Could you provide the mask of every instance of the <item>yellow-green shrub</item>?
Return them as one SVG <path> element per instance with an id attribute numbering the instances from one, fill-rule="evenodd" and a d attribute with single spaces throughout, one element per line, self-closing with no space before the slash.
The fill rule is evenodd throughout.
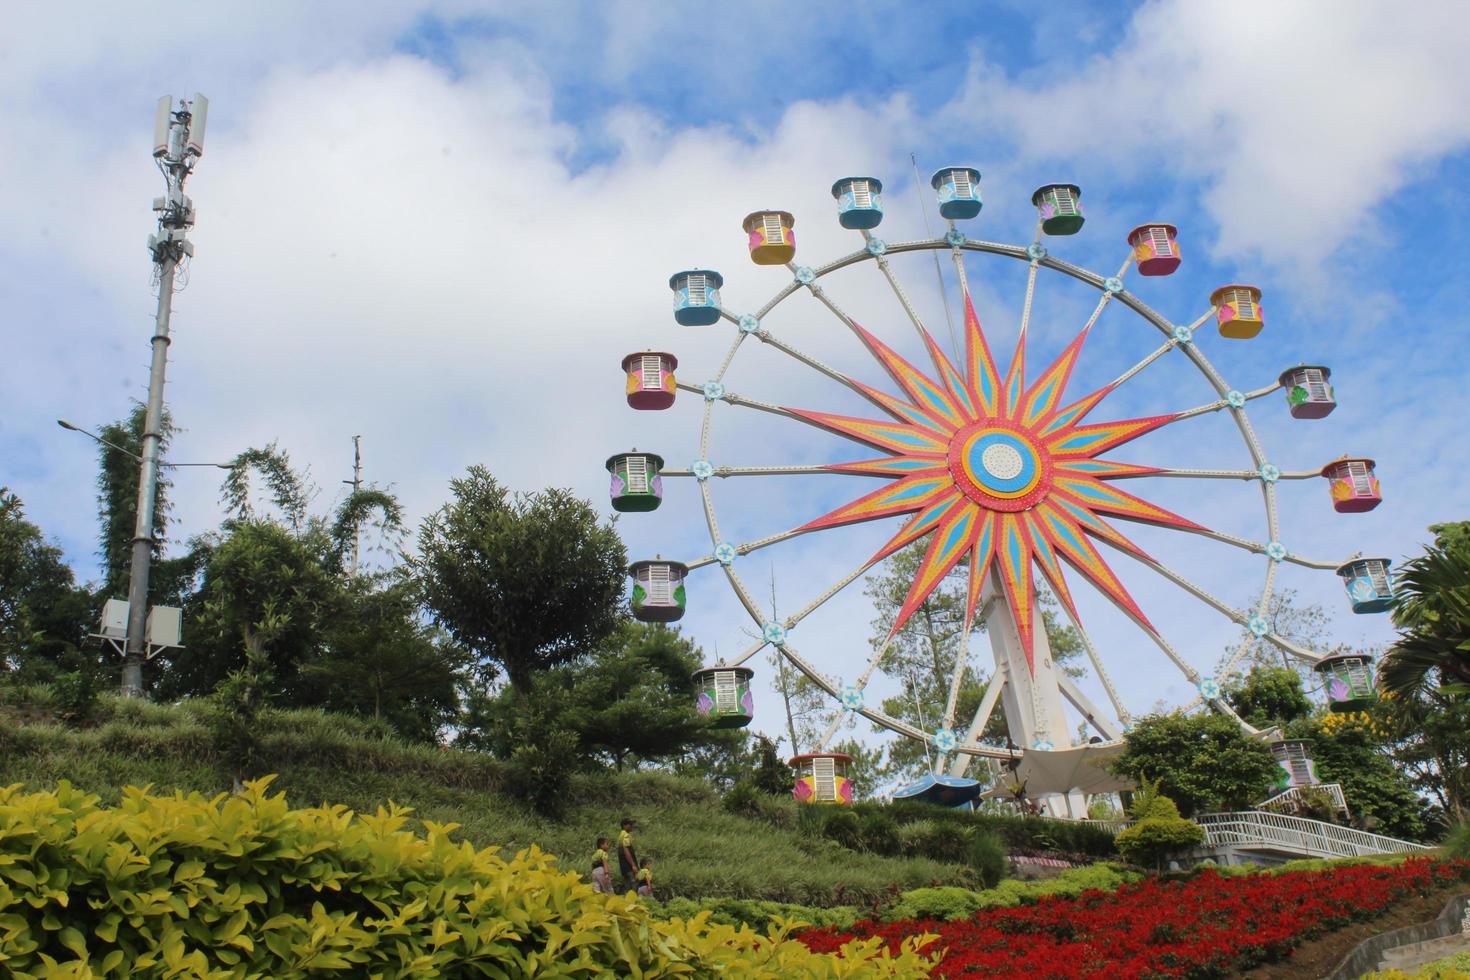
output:
<path id="1" fill-rule="evenodd" d="M 840 957 L 818 955 L 786 937 L 795 924 L 784 924 L 768 936 L 709 922 L 707 914 L 657 923 L 637 901 L 601 894 L 533 847 L 508 860 L 450 838 L 455 826 L 425 822 L 422 836 L 410 830 L 407 811 L 394 806 L 358 816 L 340 806 L 291 810 L 282 795 L 268 796 L 268 779 L 251 783 L 240 797 L 156 796 L 131 786 L 115 809 L 63 782 L 54 792 L 22 793 L 17 785 L 0 790 L 0 973 L 17 977 L 288 977 L 340 972 L 343 976 L 632 977 L 923 977 L 931 965 L 915 942 L 892 956 L 871 940 L 849 944 Z"/>

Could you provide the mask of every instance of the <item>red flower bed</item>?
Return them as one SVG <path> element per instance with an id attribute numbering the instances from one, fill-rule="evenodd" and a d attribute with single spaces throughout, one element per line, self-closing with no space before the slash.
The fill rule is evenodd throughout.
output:
<path id="1" fill-rule="evenodd" d="M 855 937 L 882 936 L 894 947 L 907 935 L 937 933 L 942 956 L 935 977 L 1024 976 L 1031 980 L 1097 978 L 1121 980 L 1168 977 L 1221 978 L 1236 969 L 1286 955 L 1302 938 L 1375 916 L 1404 896 L 1423 894 L 1470 876 L 1470 862 L 1414 859 L 1397 866 L 1354 865 L 1329 870 L 1223 877 L 1210 869 L 1187 881 L 1148 881 L 1124 887 L 1113 893 L 1090 891 L 1076 898 L 1048 898 L 1027 906 L 983 911 L 964 921 L 857 922 L 849 931 L 826 928 L 807 931 L 798 937 L 816 952 L 831 952 Z"/>

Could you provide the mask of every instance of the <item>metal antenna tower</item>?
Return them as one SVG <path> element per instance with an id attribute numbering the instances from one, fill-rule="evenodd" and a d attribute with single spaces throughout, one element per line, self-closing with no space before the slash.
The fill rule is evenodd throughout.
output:
<path id="1" fill-rule="evenodd" d="M 353 478 L 349 481 L 342 481 L 352 486 L 354 496 L 361 491 L 361 470 L 360 435 L 353 435 L 354 453 Z M 358 569 L 360 549 L 360 520 L 354 516 L 354 537 L 350 565 L 350 575 L 355 577 Z"/>
<path id="2" fill-rule="evenodd" d="M 195 251 L 185 235 L 196 219 L 192 201 L 183 192 L 184 184 L 202 154 L 209 100 L 196 93 L 192 101 L 181 100 L 175 109 L 170 95 L 157 100 L 153 155 L 166 181 L 166 195 L 153 200 L 153 210 L 158 213 L 158 232 L 147 239 L 159 284 L 158 302 L 153 336 L 149 388 L 142 445 L 142 459 L 130 568 L 127 635 L 121 690 L 125 697 L 143 697 L 142 668 L 151 651 L 147 636 L 148 592 L 152 554 L 156 543 L 153 535 L 160 448 L 162 440 L 161 424 L 172 298 L 177 267 Z"/>

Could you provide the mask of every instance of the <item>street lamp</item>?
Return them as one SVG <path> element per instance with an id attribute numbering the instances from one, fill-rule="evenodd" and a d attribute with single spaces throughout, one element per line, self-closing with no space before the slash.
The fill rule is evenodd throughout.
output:
<path id="1" fill-rule="evenodd" d="M 141 645 L 144 661 L 166 648 L 181 648 L 181 611 L 178 607 L 156 606 L 147 609 L 143 627 Z M 107 598 L 104 603 L 99 632 L 90 635 L 103 641 L 125 657 L 125 666 L 129 651 L 131 633 L 130 600 Z M 57 424 L 64 429 L 85 435 L 101 445 L 142 465 L 144 458 L 82 427 L 63 419 L 57 419 Z M 168 468 L 193 467 L 212 467 L 228 470 L 233 467 L 227 463 L 171 463 L 159 461 L 156 466 Z M 141 687 L 141 662 L 138 681 Z M 124 693 L 128 692 L 125 678 Z"/>
<path id="2" fill-rule="evenodd" d="M 126 456 L 140 464 L 144 462 L 143 458 L 132 452 L 106 440 L 92 432 L 64 419 L 56 419 L 57 424 L 64 429 L 80 433 L 87 436 L 102 445 Z M 176 463 L 159 461 L 157 465 L 162 468 L 203 467 L 211 467 L 228 470 L 233 468 L 231 463 L 212 463 L 200 462 Z"/>

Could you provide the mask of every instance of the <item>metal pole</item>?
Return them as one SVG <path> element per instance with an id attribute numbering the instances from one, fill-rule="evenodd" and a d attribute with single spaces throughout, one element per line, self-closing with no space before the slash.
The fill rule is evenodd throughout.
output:
<path id="1" fill-rule="evenodd" d="M 201 153 L 208 101 L 198 94 L 192 102 L 182 102 L 175 111 L 170 95 L 159 99 L 156 115 L 154 157 L 166 180 L 167 195 L 154 201 L 154 210 L 159 213 L 157 233 L 149 238 L 149 247 L 158 271 L 159 291 L 152 347 L 148 400 L 146 408 L 128 594 L 128 624 L 121 689 L 124 697 L 143 697 L 142 668 L 148 654 L 146 631 L 149 585 L 153 549 L 156 496 L 162 433 L 163 402 L 172 298 L 178 265 L 186 255 L 192 256 L 193 246 L 185 240 L 187 231 L 194 223 L 193 204 L 183 192 L 184 184 Z"/>
<path id="2" fill-rule="evenodd" d="M 352 486 L 354 496 L 361 491 L 361 470 L 360 435 L 355 435 L 353 439 L 354 447 L 354 461 Z M 360 521 L 354 518 L 354 538 L 351 559 L 350 575 L 355 577 L 358 569 L 360 550 Z"/>
<path id="3" fill-rule="evenodd" d="M 155 544 L 153 534 L 159 455 L 162 439 L 161 424 L 172 296 L 178 258 L 169 252 L 160 263 L 160 288 L 152 346 L 149 392 L 146 410 L 134 536 L 132 543 L 128 599 L 129 611 L 126 651 L 122 679 L 122 694 L 127 697 L 143 697 L 142 667 L 147 655 L 145 634 L 152 552 Z"/>

